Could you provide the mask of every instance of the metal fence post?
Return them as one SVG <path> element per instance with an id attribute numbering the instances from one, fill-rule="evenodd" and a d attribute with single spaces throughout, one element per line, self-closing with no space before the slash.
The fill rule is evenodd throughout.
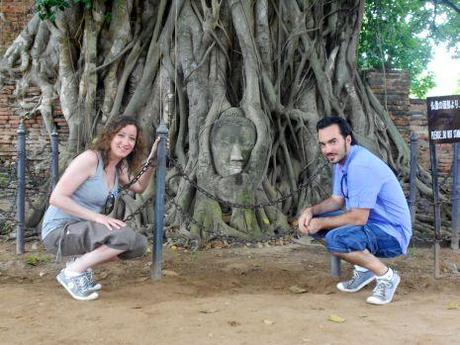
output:
<path id="1" fill-rule="evenodd" d="M 460 231 L 460 143 L 454 143 L 453 169 L 452 196 L 452 229 L 451 248 L 457 250 L 459 249 Z"/>
<path id="2" fill-rule="evenodd" d="M 341 260 L 339 257 L 332 255 L 330 257 L 331 277 L 339 277 L 341 273 Z"/>
<path id="3" fill-rule="evenodd" d="M 17 221 L 16 240 L 16 253 L 20 255 L 24 254 L 24 236 L 25 214 L 25 172 L 26 156 L 25 145 L 26 139 L 25 137 L 26 133 L 23 121 L 21 118 L 17 132 L 17 176 L 18 180 L 17 185 L 17 210 L 16 217 Z"/>
<path id="4" fill-rule="evenodd" d="M 155 221 L 152 263 L 152 269 L 151 276 L 153 280 L 161 280 L 162 252 L 164 218 L 165 188 L 166 166 L 166 143 L 168 136 L 168 129 L 165 124 L 161 122 L 156 132 L 160 139 L 157 154 L 156 188 L 155 191 L 156 195 L 155 207 Z"/>
<path id="5" fill-rule="evenodd" d="M 440 249 L 441 233 L 440 229 L 441 227 L 440 204 L 439 191 L 438 176 L 437 165 L 436 148 L 436 144 L 430 141 L 430 157 L 432 173 L 432 187 L 433 193 L 434 215 L 434 228 L 435 232 L 434 237 L 434 278 L 436 279 L 440 278 Z"/>
<path id="6" fill-rule="evenodd" d="M 415 221 L 416 199 L 417 189 L 416 183 L 417 173 L 417 135 L 412 132 L 410 136 L 410 165 L 409 188 L 409 198 L 408 202 L 410 210 L 412 225 Z"/>
<path id="7" fill-rule="evenodd" d="M 58 134 L 56 128 L 54 128 L 52 133 L 51 134 L 51 190 L 53 190 L 58 180 L 59 159 L 58 138 Z"/>
<path id="8" fill-rule="evenodd" d="M 340 277 L 341 273 L 341 258 L 338 257 L 333 255 L 330 255 L 330 272 L 331 276 L 335 278 Z M 335 169 L 333 165 L 331 168 L 332 181 L 334 180 L 335 176 Z"/>

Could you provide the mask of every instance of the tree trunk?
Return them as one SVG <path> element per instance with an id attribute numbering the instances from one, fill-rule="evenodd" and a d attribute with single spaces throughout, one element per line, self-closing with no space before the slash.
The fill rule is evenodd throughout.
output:
<path id="1" fill-rule="evenodd" d="M 40 109 L 49 134 L 52 128 L 52 100 L 59 95 L 61 107 L 69 128 L 66 160 L 88 145 L 99 127 L 114 117 L 125 114 L 136 115 L 153 143 L 155 127 L 160 123 L 167 98 L 173 84 L 174 110 L 171 116 L 171 156 L 182 168 L 174 167 L 169 174 L 168 187 L 175 200 L 168 218 L 169 225 L 181 225 L 182 233 L 205 240 L 218 236 L 233 236 L 248 239 L 260 239 L 288 228 L 287 218 L 296 216 L 300 210 L 330 194 L 330 174 L 328 169 L 323 169 L 317 143 L 315 124 L 322 116 L 336 114 L 348 118 L 360 142 L 388 162 L 393 168 L 408 174 L 408 148 L 390 118 L 357 72 L 356 53 L 364 5 L 363 0 L 325 1 L 211 0 L 137 1 L 127 0 L 112 2 L 93 0 L 91 10 L 76 5 L 58 13 L 55 23 L 40 21 L 36 15 L 5 54 L 0 67 L 3 76 L 14 70 L 42 90 Z M 426 177 L 419 182 L 423 189 L 427 182 Z M 281 202 L 275 200 L 292 193 Z M 303 183 L 307 186 L 294 193 Z M 182 170 L 187 178 L 180 178 Z M 195 220 L 190 227 L 190 216 Z"/>

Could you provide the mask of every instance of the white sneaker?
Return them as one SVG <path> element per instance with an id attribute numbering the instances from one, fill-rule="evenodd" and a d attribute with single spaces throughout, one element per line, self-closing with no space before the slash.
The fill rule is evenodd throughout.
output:
<path id="1" fill-rule="evenodd" d="M 92 291 L 98 291 L 102 289 L 102 285 L 94 280 L 93 270 L 90 268 L 89 268 L 84 272 L 87 276 L 89 281 L 88 289 Z M 77 258 L 78 257 L 73 257 L 68 261 L 66 263 L 66 267 L 70 267 L 68 266 L 73 263 Z"/>
<path id="2" fill-rule="evenodd" d="M 63 269 L 56 277 L 58 281 L 69 293 L 74 299 L 79 300 L 93 300 L 99 297 L 98 293 L 95 292 L 88 289 L 89 283 L 88 277 L 87 277 L 86 273 L 82 273 L 74 277 L 70 277 L 65 274 L 65 269 Z"/>
<path id="3" fill-rule="evenodd" d="M 395 292 L 400 282 L 400 278 L 399 274 L 395 271 L 393 271 L 393 275 L 392 279 L 387 279 L 377 278 L 377 284 L 373 291 L 373 295 L 367 298 L 367 303 L 378 305 L 382 305 L 390 303 L 392 300 Z"/>
<path id="4" fill-rule="evenodd" d="M 360 290 L 374 280 L 376 277 L 374 273 L 370 271 L 359 271 L 355 269 L 353 272 L 353 276 L 351 280 L 337 283 L 337 288 L 343 292 L 347 292 L 351 293 L 356 292 Z"/>
<path id="5" fill-rule="evenodd" d="M 84 272 L 87 276 L 89 281 L 89 284 L 88 289 L 92 291 L 98 291 L 102 289 L 102 285 L 94 280 L 93 271 L 91 268 L 89 268 Z"/>

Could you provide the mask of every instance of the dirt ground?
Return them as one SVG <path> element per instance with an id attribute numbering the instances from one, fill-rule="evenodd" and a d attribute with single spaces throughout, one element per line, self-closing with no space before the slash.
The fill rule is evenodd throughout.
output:
<path id="1" fill-rule="evenodd" d="M 217 249 L 193 252 L 178 248 L 165 248 L 162 280 L 154 282 L 150 278 L 151 255 L 140 260 L 113 263 L 96 270 L 96 276 L 104 287 L 97 301 L 81 302 L 73 300 L 54 278 L 61 265 L 47 259 L 40 244 L 27 242 L 27 253 L 21 258 L 14 254 L 14 242 L 2 242 L 0 246 L 0 344 L 58 344 L 62 345 L 101 344 L 148 344 L 227 345 L 244 344 L 285 345 L 324 344 L 456 344 L 459 338 L 460 302 L 460 274 L 456 273 L 456 266 L 460 267 L 460 253 L 442 249 L 442 279 L 433 280 L 433 258 L 431 249 L 411 249 L 410 256 L 389 261 L 401 273 L 402 281 L 392 304 L 385 306 L 372 306 L 365 303 L 365 299 L 371 292 L 371 286 L 355 294 L 340 293 L 335 289 L 336 280 L 329 276 L 329 257 L 322 247 L 293 243 L 281 246 L 267 246 Z M 343 277 L 350 275 L 350 266 L 343 265 Z"/>

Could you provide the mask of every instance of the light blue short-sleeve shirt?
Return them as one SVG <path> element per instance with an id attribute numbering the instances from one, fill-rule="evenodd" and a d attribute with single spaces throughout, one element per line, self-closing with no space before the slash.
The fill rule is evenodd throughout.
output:
<path id="1" fill-rule="evenodd" d="M 333 195 L 345 198 L 345 206 L 347 210 L 355 208 L 361 208 L 370 209 L 368 224 L 374 224 L 390 235 L 396 238 L 400 244 L 403 253 L 407 253 L 407 249 L 412 233 L 410 213 L 406 199 L 398 180 L 387 164 L 365 148 L 357 145 L 352 145 L 349 154 L 344 165 L 336 164 L 335 169 L 333 189 Z"/>

